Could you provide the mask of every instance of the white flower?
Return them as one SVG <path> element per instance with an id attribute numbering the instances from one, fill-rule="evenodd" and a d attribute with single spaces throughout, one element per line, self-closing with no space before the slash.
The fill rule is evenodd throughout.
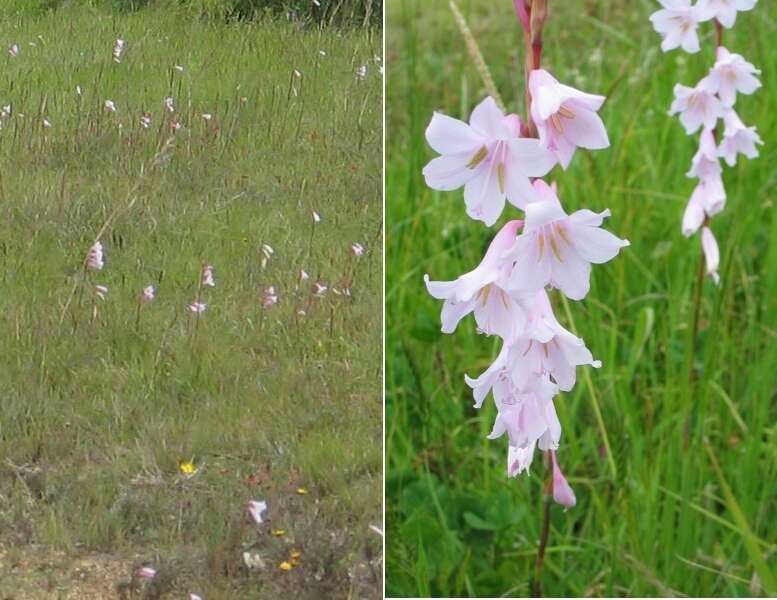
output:
<path id="1" fill-rule="evenodd" d="M 680 121 L 689 135 L 694 133 L 702 126 L 709 129 L 714 128 L 717 121 L 723 114 L 723 106 L 713 91 L 708 88 L 706 80 L 702 80 L 694 89 L 677 83 L 674 88 L 674 100 L 669 111 L 669 115 L 680 114 Z"/>
<path id="2" fill-rule="evenodd" d="M 146 129 L 150 128 L 151 122 L 151 117 L 146 114 L 142 115 L 140 121 L 142 127 Z"/>
<path id="3" fill-rule="evenodd" d="M 309 275 L 305 270 L 301 270 L 300 273 L 299 279 L 300 283 L 305 281 L 309 279 Z"/>
<path id="4" fill-rule="evenodd" d="M 151 567 L 146 566 L 140 568 L 135 571 L 135 573 L 138 577 L 151 579 L 155 577 L 157 573 L 155 569 Z"/>
<path id="5" fill-rule="evenodd" d="M 320 214 L 315 211 L 312 211 L 312 214 L 313 222 L 317 224 L 318 223 L 320 223 L 322 219 L 321 218 Z"/>
<path id="6" fill-rule="evenodd" d="M 751 160 L 760 154 L 756 146 L 764 144 L 757 132 L 756 127 L 746 127 L 733 109 L 729 109 L 723 117 L 725 126 L 723 138 L 718 148 L 718 155 L 723 158 L 730 167 L 736 164 L 737 155 L 742 154 Z"/>
<path id="7" fill-rule="evenodd" d="M 96 285 L 95 288 L 95 292 L 98 298 L 102 300 L 104 300 L 108 292 L 108 287 L 103 285 Z"/>
<path id="8" fill-rule="evenodd" d="M 118 111 L 117 110 L 115 103 L 111 100 L 109 99 L 104 102 L 104 106 L 106 110 L 107 110 L 114 113 Z"/>
<path id="9" fill-rule="evenodd" d="M 262 297 L 262 306 L 265 308 L 269 308 L 273 306 L 278 303 L 279 297 L 275 287 L 271 286 L 266 288 L 263 292 Z"/>
<path id="10" fill-rule="evenodd" d="M 328 287 L 324 282 L 316 281 L 313 286 L 313 292 L 316 297 L 323 297 L 328 289 Z"/>
<path id="11" fill-rule="evenodd" d="M 51 128 L 52 126 L 52 124 L 48 119 L 44 118 L 43 121 L 43 126 L 46 128 Z"/>
<path id="12" fill-rule="evenodd" d="M 351 252 L 356 258 L 360 257 L 364 254 L 365 250 L 364 246 L 357 242 L 354 242 L 350 247 Z"/>
<path id="13" fill-rule="evenodd" d="M 739 54 L 731 53 L 723 46 L 717 48 L 717 59 L 709 74 L 704 79 L 704 87 L 712 93 L 717 93 L 725 107 L 730 107 L 734 105 L 737 93 L 748 95 L 753 94 L 762 84 L 755 75 L 760 74 L 760 70 L 756 69 L 752 64 L 748 62 Z"/>
<path id="14" fill-rule="evenodd" d="M 683 235 L 689 237 L 701 227 L 705 217 L 711 217 L 723 210 L 726 200 L 726 194 L 720 173 L 701 180 L 692 193 L 683 215 L 682 230 Z"/>
<path id="15" fill-rule="evenodd" d="M 171 97 L 166 97 L 164 101 L 164 105 L 166 109 L 170 112 L 175 112 L 174 101 L 175 100 Z"/>
<path id="16" fill-rule="evenodd" d="M 201 274 L 201 287 L 215 287 L 214 273 L 212 265 L 207 264 L 203 266 Z"/>
<path id="17" fill-rule="evenodd" d="M 91 247 L 87 255 L 86 264 L 87 268 L 93 270 L 101 270 L 104 266 L 104 248 L 101 242 L 97 240 Z"/>
<path id="18" fill-rule="evenodd" d="M 706 179 L 718 176 L 722 170 L 718 156 L 718 151 L 713 132 L 709 129 L 705 128 L 700 137 L 700 143 L 699 148 L 692 160 L 692 165 L 686 176 L 691 178 L 696 177 L 702 179 Z"/>
<path id="19" fill-rule="evenodd" d="M 174 65 L 174 69 L 179 72 L 183 72 L 184 71 L 184 67 L 181 65 Z"/>
<path id="20" fill-rule="evenodd" d="M 704 21 L 716 18 L 724 28 L 730 28 L 734 26 L 738 11 L 747 11 L 753 9 L 758 0 L 699 0 L 696 8 L 699 14 L 699 20 Z"/>
<path id="21" fill-rule="evenodd" d="M 697 31 L 698 23 L 701 19 L 698 9 L 692 6 L 690 0 L 659 0 L 663 8 L 653 13 L 650 18 L 656 32 L 662 35 L 661 50 L 666 52 L 679 47 L 689 53 L 696 53 L 700 51 L 700 46 Z"/>
<path id="22" fill-rule="evenodd" d="M 212 114 L 210 113 L 202 113 L 201 116 L 204 120 L 209 121 L 212 119 Z"/>
<path id="23" fill-rule="evenodd" d="M 121 39 L 117 39 L 114 46 L 113 51 L 113 58 L 114 62 L 119 63 L 121 62 L 121 59 L 125 49 L 125 41 Z"/>
<path id="24" fill-rule="evenodd" d="M 716 285 L 719 285 L 720 279 L 718 272 L 719 262 L 720 258 L 718 245 L 714 236 L 709 227 L 702 227 L 701 242 L 706 264 L 707 274 L 710 275 Z"/>
<path id="25" fill-rule="evenodd" d="M 267 510 L 267 503 L 263 501 L 250 500 L 247 505 L 247 510 L 249 514 L 252 518 L 256 524 L 261 524 L 265 521 L 263 519 L 263 515 Z"/>
<path id="26" fill-rule="evenodd" d="M 207 304 L 195 301 L 186 307 L 188 311 L 194 314 L 200 314 L 204 313 L 207 308 Z"/>
<path id="27" fill-rule="evenodd" d="M 357 69 L 356 74 L 358 79 L 364 79 L 367 75 L 367 65 L 365 64 L 366 65 L 362 65 Z"/>
<path id="28" fill-rule="evenodd" d="M 8 51 L 9 55 L 14 58 L 19 56 L 19 54 L 20 50 L 18 45 L 17 44 L 13 44 L 9 47 Z"/>
<path id="29" fill-rule="evenodd" d="M 154 300 L 156 291 L 153 285 L 145 286 L 142 291 L 141 298 L 143 302 L 150 302 Z"/>

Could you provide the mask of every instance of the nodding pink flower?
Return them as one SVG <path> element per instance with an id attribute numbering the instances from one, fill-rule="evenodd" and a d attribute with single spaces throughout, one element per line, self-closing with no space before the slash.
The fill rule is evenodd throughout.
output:
<path id="1" fill-rule="evenodd" d="M 726 194 L 720 174 L 701 180 L 692 193 L 683 215 L 682 230 L 683 235 L 689 237 L 697 231 L 704 221 L 705 216 L 711 217 L 725 209 Z"/>
<path id="2" fill-rule="evenodd" d="M 508 444 L 508 456 L 507 477 L 515 477 L 525 471 L 528 473 L 536 447 L 536 442 L 524 448 L 516 448 Z"/>
<path id="3" fill-rule="evenodd" d="M 488 436 L 489 439 L 496 439 L 507 433 L 510 446 L 517 448 L 528 448 L 537 443 L 542 450 L 557 449 L 561 434 L 561 426 L 554 407 L 553 398 L 558 392 L 558 388 L 545 376 L 537 384 L 536 389 L 525 392 L 519 392 L 508 378 L 502 378 L 494 384 L 494 397 L 498 412 L 491 432 Z"/>
<path id="4" fill-rule="evenodd" d="M 164 105 L 167 111 L 172 113 L 175 112 L 174 101 L 175 100 L 171 97 L 166 97 L 164 101 Z"/>
<path id="5" fill-rule="evenodd" d="M 149 285 L 142 289 L 141 300 L 144 302 L 148 303 L 154 300 L 156 292 L 153 285 Z"/>
<path id="6" fill-rule="evenodd" d="M 697 32 L 698 22 L 702 20 L 702 15 L 696 7 L 692 6 L 690 0 L 659 0 L 663 8 L 651 14 L 650 19 L 656 32 L 662 35 L 661 50 L 666 52 L 679 47 L 689 53 L 696 53 L 700 51 L 700 46 Z"/>
<path id="7" fill-rule="evenodd" d="M 142 127 L 146 129 L 150 127 L 152 121 L 150 115 L 146 114 L 145 114 L 141 116 L 140 122 Z"/>
<path id="8" fill-rule="evenodd" d="M 315 224 L 320 223 L 322 219 L 321 218 L 320 214 L 315 211 L 312 211 L 312 215 L 313 221 Z"/>
<path id="9" fill-rule="evenodd" d="M 351 243 L 350 249 L 351 253 L 356 257 L 360 257 L 364 254 L 365 250 L 364 246 L 357 242 Z"/>
<path id="10" fill-rule="evenodd" d="M 736 113 L 733 109 L 728 109 L 723 117 L 725 126 L 724 134 L 721 142 L 718 148 L 718 155 L 723 158 L 729 166 L 735 166 L 738 154 L 742 154 L 751 159 L 755 158 L 760 154 L 756 146 L 763 144 L 756 127 L 748 127 L 744 125 Z"/>
<path id="11" fill-rule="evenodd" d="M 531 72 L 529 78 L 529 87 L 531 98 L 531 115 L 538 131 L 540 143 L 554 154 L 563 168 L 567 168 L 577 147 L 589 149 L 602 149 L 611 145 L 604 125 L 597 112 L 605 101 L 605 97 L 586 93 L 560 83 L 549 73 L 541 68 Z"/>
<path id="12" fill-rule="evenodd" d="M 525 312 L 520 305 L 507 291 L 507 280 L 513 261 L 505 256 L 515 242 L 517 233 L 524 222 L 518 220 L 514 220 L 507 223 L 497 234 L 492 241 L 482 261 L 474 270 L 459 277 L 454 281 L 431 281 L 428 275 L 423 276 L 428 291 L 434 298 L 445 301 L 441 313 L 442 329 L 443 333 L 452 333 L 461 319 L 473 312 L 479 329 L 489 335 L 498 335 L 504 339 L 512 339 L 518 332 L 523 330 L 526 320 Z"/>
<path id="13" fill-rule="evenodd" d="M 628 242 L 601 228 L 602 220 L 610 215 L 609 209 L 597 214 L 589 210 L 579 210 L 569 216 L 565 213 L 556 194 L 548 184 L 539 179 L 534 181 L 534 187 L 540 200 L 527 206 L 523 233 L 518 237 L 509 253 L 516 261 L 508 285 L 512 291 L 535 291 L 549 284 L 560 290 L 570 299 L 580 300 L 589 292 L 591 263 L 602 264 L 616 256 L 623 247 L 630 246 Z"/>
<path id="14" fill-rule="evenodd" d="M 169 121 L 168 125 L 170 130 L 173 132 L 176 132 L 181 129 L 182 125 L 178 119 L 177 118 Z"/>
<path id="15" fill-rule="evenodd" d="M 150 579 L 154 578 L 158 572 L 154 568 L 146 566 L 139 568 L 134 572 L 138 577 Z"/>
<path id="16" fill-rule="evenodd" d="M 247 510 L 249 514 L 252 518 L 256 524 L 261 524 L 265 521 L 263 519 L 263 515 L 267 510 L 267 503 L 263 501 L 250 500 L 247 505 Z"/>
<path id="17" fill-rule="evenodd" d="M 720 46 L 717 50 L 717 59 L 709 74 L 704 78 L 705 86 L 711 93 L 717 93 L 724 106 L 730 107 L 735 104 L 737 92 L 749 96 L 763 85 L 755 75 L 760 74 L 760 70 L 756 69 L 753 65 L 745 60 L 741 55 L 729 52 L 725 47 Z"/>
<path id="18" fill-rule="evenodd" d="M 758 0 L 698 0 L 697 9 L 701 21 L 713 19 L 717 19 L 723 27 L 730 28 L 734 26 L 738 11 L 748 11 L 754 8 Z"/>
<path id="19" fill-rule="evenodd" d="M 95 292 L 98 298 L 102 300 L 104 300 L 108 292 L 108 287 L 103 285 L 96 285 L 95 288 Z"/>
<path id="20" fill-rule="evenodd" d="M 117 108 L 115 104 L 112 100 L 109 99 L 104 102 L 104 108 L 110 112 L 115 113 L 117 112 Z"/>
<path id="21" fill-rule="evenodd" d="M 696 177 L 702 179 L 714 178 L 720 175 L 722 170 L 718 156 L 718 150 L 714 134 L 711 130 L 705 128 L 702 132 L 700 138 L 700 144 L 697 152 L 692 159 L 692 165 L 686 176 L 690 178 Z"/>
<path id="22" fill-rule="evenodd" d="M 113 54 L 113 59 L 115 63 L 120 63 L 125 49 L 125 41 L 121 39 L 117 39 L 114 46 L 112 54 Z"/>
<path id="23" fill-rule="evenodd" d="M 468 216 L 492 226 L 502 213 L 506 200 L 521 209 L 535 197 L 529 178 L 546 175 L 556 162 L 555 156 L 541 145 L 538 139 L 520 137 L 521 123 L 516 114 L 504 115 L 492 97 L 487 97 L 472 112 L 469 124 L 436 112 L 426 131 L 426 138 L 430 146 L 441 155 L 428 163 L 422 170 L 427 184 L 435 190 L 452 191 L 464 185 L 464 198 Z"/>
<path id="24" fill-rule="evenodd" d="M 715 285 L 719 285 L 720 279 L 718 271 L 720 257 L 718 244 L 712 232 L 708 226 L 702 227 L 701 242 L 705 260 L 707 273 L 712 278 Z"/>
<path id="25" fill-rule="evenodd" d="M 215 282 L 214 278 L 213 265 L 207 264 L 203 266 L 201 274 L 201 287 L 215 287 Z"/>
<path id="26" fill-rule="evenodd" d="M 313 285 L 313 294 L 317 297 L 323 297 L 328 290 L 328 286 L 324 283 L 320 281 L 316 281 Z"/>
<path id="27" fill-rule="evenodd" d="M 104 248 L 101 242 L 97 241 L 91 246 L 87 255 L 86 264 L 87 268 L 93 270 L 102 270 L 104 266 Z"/>
<path id="28" fill-rule="evenodd" d="M 278 303 L 279 297 L 275 287 L 271 286 L 266 288 L 263 292 L 262 297 L 262 306 L 265 308 L 269 308 Z"/>
<path id="29" fill-rule="evenodd" d="M 554 501 L 568 509 L 576 506 L 576 498 L 574 493 L 564 476 L 558 464 L 555 450 L 551 450 L 551 454 L 553 475 L 553 497 Z"/>
<path id="30" fill-rule="evenodd" d="M 19 56 L 19 54 L 20 50 L 18 45 L 17 44 L 13 44 L 9 47 L 8 51 L 9 55 L 14 58 Z"/>
<path id="31" fill-rule="evenodd" d="M 207 308 L 207 304 L 200 302 L 195 301 L 187 306 L 187 310 L 191 313 L 196 314 L 200 314 L 204 313 Z"/>
<path id="32" fill-rule="evenodd" d="M 677 83 L 674 88 L 674 99 L 669 112 L 670 116 L 679 113 L 680 120 L 688 135 L 695 133 L 702 126 L 708 129 L 713 129 L 717 121 L 723 114 L 723 105 L 713 91 L 709 90 L 708 83 L 703 79 L 694 89 Z"/>

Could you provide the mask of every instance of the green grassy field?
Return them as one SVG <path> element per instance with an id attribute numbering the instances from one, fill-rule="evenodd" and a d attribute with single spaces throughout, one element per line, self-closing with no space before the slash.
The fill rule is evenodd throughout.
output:
<path id="1" fill-rule="evenodd" d="M 206 599 L 281 597 L 380 597 L 382 540 L 368 525 L 380 525 L 382 512 L 381 345 L 382 270 L 380 30 L 302 30 L 287 22 L 233 23 L 193 20 L 167 9 L 123 14 L 73 8 L 35 16 L 6 11 L 0 25 L 0 104 L 11 106 L 0 128 L 0 278 L 0 596 L 18 598 L 109 598 L 142 586 L 135 598 L 183 598 L 194 592 Z M 198 318 L 185 310 L 197 297 L 202 264 L 213 264 L 217 286 L 198 292 L 208 309 Z M 107 263 L 102 271 L 84 271 L 84 257 L 98 235 L 106 248 Z M 244 508 L 251 498 L 269 502 L 265 525 L 251 523 Z M 151 584 L 130 576 L 139 564 L 159 570 Z M 263 310 L 262 293 L 270 285 L 279 292 L 279 304 Z M 141 290 L 150 283 L 158 288 L 155 300 L 137 309 Z M 120 64 L 110 56 L 117 37 L 126 40 L 127 48 Z M 191 478 L 179 472 L 180 461 L 192 461 L 197 471 Z M 278 566 L 298 551 L 298 564 L 286 572 Z M 243 553 L 259 558 L 265 565 L 247 569 Z M 311 291 L 316 279 L 330 287 L 320 298 Z M 350 252 L 354 241 L 367 248 L 359 259 Z M 105 300 L 95 297 L 96 284 L 109 287 Z M 173 97 L 175 113 L 166 110 L 164 98 Z M 264 265 L 263 244 L 275 249 Z M 103 108 L 106 99 L 115 102 L 115 114 Z M 302 268 L 311 278 L 298 284 Z M 5 52 L 16 43 L 18 57 Z M 323 218 L 314 226 L 312 210 Z"/>
<path id="2" fill-rule="evenodd" d="M 667 115 L 676 81 L 693 86 L 713 63 L 714 33 L 707 23 L 701 55 L 662 54 L 647 17 L 659 4 L 648 0 L 603 2 L 551 0 L 543 61 L 562 82 L 610 97 L 602 112 L 613 146 L 606 151 L 577 154 L 569 171 L 554 170 L 566 209 L 613 210 L 606 227 L 633 244 L 607 265 L 594 268 L 591 291 L 583 302 L 570 302 L 571 321 L 560 308 L 558 318 L 584 338 L 604 367 L 590 372 L 592 389 L 579 374 L 576 390 L 555 400 L 563 428 L 563 468 L 577 494 L 578 505 L 566 513 L 555 505 L 542 585 L 547 596 L 764 596 L 777 573 L 777 373 L 777 221 L 775 217 L 777 65 L 777 5 L 762 1 L 753 12 L 740 14 L 736 29 L 724 33 L 724 44 L 762 69 L 764 86 L 755 96 L 739 98 L 736 108 L 748 124 L 756 124 L 765 143 L 760 158 L 724 171 L 729 205 L 711 224 L 721 246 L 721 288 L 705 280 L 698 350 L 689 361 L 689 328 L 700 247 L 698 238 L 683 239 L 679 224 L 694 182 L 684 177 L 698 140 L 686 136 L 678 121 Z M 420 170 L 433 155 L 422 134 L 435 109 L 464 119 L 486 93 L 445 1 L 396 0 L 387 7 L 387 412 L 387 593 L 391 596 L 526 596 L 529 592 L 539 534 L 543 467 L 537 458 L 531 476 L 508 481 L 505 475 L 506 440 L 487 441 L 494 415 L 493 403 L 476 412 L 462 375 L 480 373 L 496 355 L 497 343 L 475 335 L 472 321 L 449 337 L 439 333 L 439 303 L 426 294 L 422 277 L 449 280 L 474 267 L 494 232 L 465 217 L 462 192 L 438 193 L 425 187 Z M 522 38 L 510 1 L 462 0 L 460 4 L 507 106 L 521 114 Z M 499 224 L 521 213 L 508 206 Z M 612 463 L 607 458 L 604 433 L 612 449 Z"/>

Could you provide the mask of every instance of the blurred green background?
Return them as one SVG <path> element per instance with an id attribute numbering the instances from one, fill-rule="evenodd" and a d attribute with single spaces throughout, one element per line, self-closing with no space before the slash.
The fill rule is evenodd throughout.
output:
<path id="1" fill-rule="evenodd" d="M 568 172 L 553 171 L 565 209 L 613 210 L 606 227 L 633 244 L 607 265 L 594 268 L 590 294 L 558 317 L 583 338 L 604 367 L 591 373 L 590 390 L 578 369 L 578 386 L 555 401 L 564 430 L 559 458 L 578 498 L 578 506 L 565 513 L 555 506 L 542 586 L 548 596 L 741 596 L 766 594 L 777 571 L 777 438 L 775 393 L 777 389 L 777 219 L 774 214 L 777 49 L 777 4 L 763 1 L 752 12 L 740 13 L 736 28 L 724 33 L 724 44 L 762 69 L 764 86 L 755 96 L 739 97 L 736 109 L 747 124 L 756 124 L 765 143 L 758 159 L 724 171 L 729 206 L 711 224 L 721 246 L 721 288 L 704 281 L 700 336 L 694 356 L 688 356 L 692 303 L 700 252 L 699 238 L 685 239 L 680 232 L 681 217 L 694 183 L 685 176 L 697 144 L 668 113 L 675 82 L 694 85 L 714 62 L 713 25 L 701 25 L 703 52 L 694 56 L 677 51 L 664 55 L 648 19 L 659 3 L 645 0 L 550 0 L 543 63 L 564 83 L 610 97 L 601 113 L 613 144 L 606 152 L 578 152 Z M 510 206 L 492 230 L 465 217 L 462 192 L 442 193 L 425 188 L 420 170 L 433 155 L 422 135 L 434 109 L 464 119 L 486 93 L 446 1 L 394 0 L 387 6 L 387 421 L 387 593 L 391 596 L 527 596 L 540 526 L 542 464 L 537 458 L 531 475 L 508 481 L 505 475 L 506 440 L 487 441 L 495 412 L 492 401 L 476 412 L 462 376 L 482 372 L 495 356 L 499 341 L 477 336 L 469 319 L 450 337 L 439 333 L 440 304 L 425 293 L 423 274 L 447 281 L 474 267 L 500 223 L 521 213 Z M 522 35 L 508 0 L 461 0 L 460 5 L 508 107 L 522 115 Z M 605 433 L 613 452 L 607 460 Z"/>

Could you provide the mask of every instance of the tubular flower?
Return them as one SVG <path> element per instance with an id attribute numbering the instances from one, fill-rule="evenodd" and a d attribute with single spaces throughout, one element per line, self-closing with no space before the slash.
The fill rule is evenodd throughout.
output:
<path id="1" fill-rule="evenodd" d="M 711 130 L 723 113 L 723 108 L 722 104 L 710 87 L 710 83 L 703 79 L 694 89 L 677 83 L 674 88 L 674 99 L 669 112 L 670 116 L 678 113 L 681 122 L 689 135 L 694 133 L 702 126 Z"/>
<path id="2" fill-rule="evenodd" d="M 679 47 L 689 53 L 697 53 L 700 49 L 697 27 L 702 15 L 696 7 L 692 6 L 690 0 L 658 0 L 663 8 L 653 13 L 650 18 L 654 28 L 662 37 L 661 50 L 666 52 Z"/>
<path id="3" fill-rule="evenodd" d="M 553 495 L 554 501 L 566 508 L 573 508 L 576 504 L 576 498 L 574 493 L 564 476 L 558 464 L 556 451 L 552 449 L 551 453 L 553 477 Z"/>
<path id="4" fill-rule="evenodd" d="M 603 149 L 610 145 L 608 136 L 602 120 L 597 113 L 605 100 L 603 96 L 588 94 L 571 87 L 561 84 L 546 71 L 542 69 L 532 70 L 529 79 L 529 88 L 531 96 L 531 117 L 537 128 L 541 144 L 555 155 L 563 168 L 567 168 L 577 147 L 592 149 Z"/>
<path id="5" fill-rule="evenodd" d="M 716 285 L 719 285 L 720 281 L 718 270 L 720 257 L 718 244 L 712 232 L 708 226 L 702 227 L 701 242 L 706 264 L 707 275 L 710 275 Z"/>
<path id="6" fill-rule="evenodd" d="M 704 129 L 700 137 L 700 143 L 699 148 L 692 160 L 692 165 L 686 176 L 693 178 L 705 179 L 721 175 L 722 169 L 718 156 L 718 150 L 713 132 L 709 129 Z"/>
<path id="7" fill-rule="evenodd" d="M 519 236 L 509 254 L 517 261 L 507 284 L 514 290 L 537 290 L 548 284 L 560 290 L 570 299 L 580 300 L 589 292 L 591 263 L 600 264 L 608 261 L 617 255 L 621 248 L 629 245 L 628 240 L 623 240 L 600 228 L 604 218 L 610 215 L 609 209 L 597 214 L 587 210 L 581 210 L 569 215 L 565 213 L 554 190 L 542 180 L 535 180 L 534 186 L 540 201 L 527 205 L 523 233 Z"/>
<path id="8" fill-rule="evenodd" d="M 744 125 L 736 113 L 733 109 L 728 109 L 723 118 L 725 127 L 723 137 L 718 149 L 718 156 L 723 157 L 729 166 L 735 166 L 738 154 L 742 154 L 751 159 L 758 157 L 759 153 L 757 146 L 763 144 L 756 127 L 748 127 Z"/>
<path id="9" fill-rule="evenodd" d="M 713 19 L 717 19 L 723 27 L 730 28 L 734 26 L 736 19 L 737 13 L 741 11 L 749 11 L 755 7 L 757 0 L 699 0 L 697 7 L 700 19 L 703 21 Z"/>
<path id="10" fill-rule="evenodd" d="M 762 84 L 756 76 L 761 72 L 739 54 L 731 53 L 724 47 L 720 46 L 717 50 L 717 59 L 713 67 L 703 81 L 707 90 L 718 95 L 724 107 L 732 107 L 735 103 L 737 93 L 752 95 Z"/>
<path id="11" fill-rule="evenodd" d="M 436 190 L 449 191 L 464 186 L 464 197 L 468 216 L 474 219 L 482 221 L 488 226 L 493 225 L 502 213 L 506 200 L 521 209 L 534 198 L 529 178 L 545 176 L 557 161 L 552 153 L 542 147 L 537 139 L 520 137 L 521 122 L 516 114 L 505 115 L 489 96 L 474 109 L 469 124 L 436 112 L 426 131 L 426 138 L 431 147 L 441 155 L 427 164 L 423 171 L 427 185 Z"/>
<path id="12" fill-rule="evenodd" d="M 725 206 L 726 194 L 720 174 L 703 179 L 699 182 L 690 198 L 683 215 L 682 228 L 683 235 L 688 237 L 695 233 L 701 226 L 705 217 L 711 217 L 722 211 Z"/>

